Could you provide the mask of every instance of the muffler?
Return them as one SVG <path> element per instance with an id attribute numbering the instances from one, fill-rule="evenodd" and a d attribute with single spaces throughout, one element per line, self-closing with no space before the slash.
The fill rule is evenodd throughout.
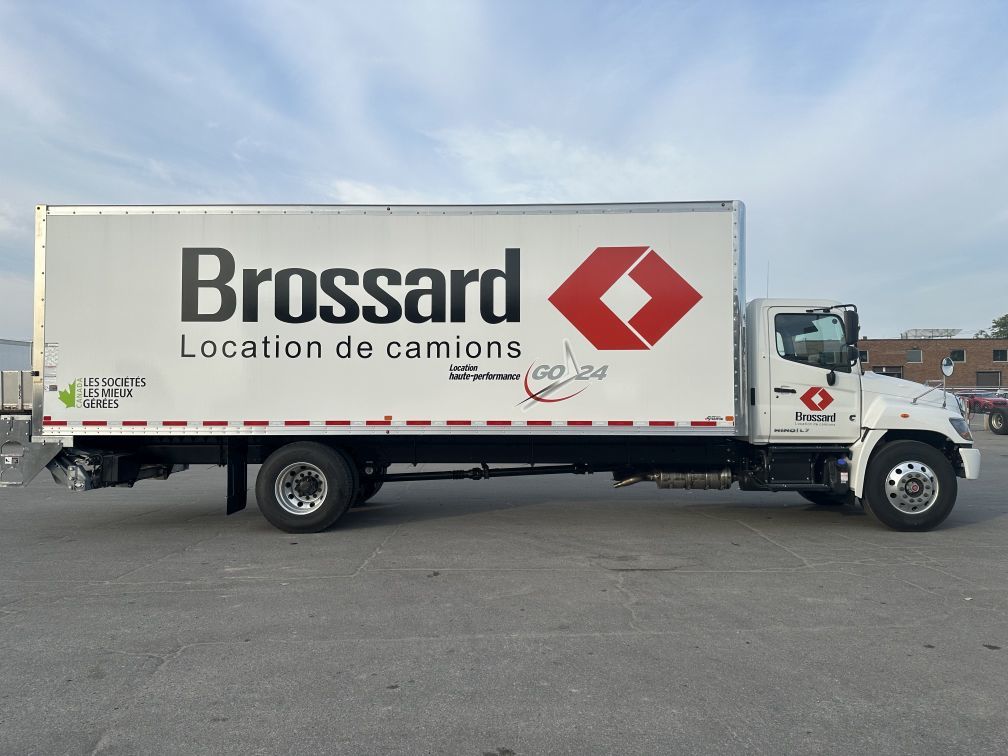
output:
<path id="1" fill-rule="evenodd" d="M 730 469 L 724 468 L 719 470 L 697 471 L 659 471 L 648 473 L 639 473 L 614 482 L 613 487 L 617 488 L 624 487 L 645 481 L 654 481 L 659 489 L 682 489 L 723 490 L 731 487 L 733 480 Z"/>

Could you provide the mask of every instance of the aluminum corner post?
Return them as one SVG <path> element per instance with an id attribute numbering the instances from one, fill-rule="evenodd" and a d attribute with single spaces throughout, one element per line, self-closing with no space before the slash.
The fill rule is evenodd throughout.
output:
<path id="1" fill-rule="evenodd" d="M 48 205 L 37 205 L 35 217 L 35 265 L 33 323 L 33 341 L 31 354 L 32 378 L 32 395 L 31 436 L 37 436 L 42 434 L 43 415 L 45 356 L 45 299 L 46 295 L 45 272 L 46 240 L 46 223 L 48 212 Z"/>

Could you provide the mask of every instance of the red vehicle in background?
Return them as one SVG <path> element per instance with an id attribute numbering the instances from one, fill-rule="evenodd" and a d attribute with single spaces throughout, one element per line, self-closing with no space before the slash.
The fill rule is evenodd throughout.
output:
<path id="1" fill-rule="evenodd" d="M 999 435 L 1005 435 L 1008 431 L 1008 390 L 998 390 L 989 394 L 983 395 L 972 395 L 964 397 L 969 415 L 978 414 L 987 414 L 986 424 L 989 431 Z"/>

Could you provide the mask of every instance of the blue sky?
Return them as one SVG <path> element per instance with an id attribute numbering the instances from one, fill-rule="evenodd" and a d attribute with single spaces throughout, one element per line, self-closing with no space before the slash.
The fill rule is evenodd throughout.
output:
<path id="1" fill-rule="evenodd" d="M 860 304 L 864 334 L 883 338 L 914 327 L 983 328 L 1008 308 L 1008 2 L 829 3 L 257 2 L 0 2 L 0 338 L 30 338 L 33 206 L 48 204 L 145 203 L 535 202 L 742 199 L 748 206 L 749 298 L 765 294 L 768 263 L 771 295 L 833 298 Z"/>

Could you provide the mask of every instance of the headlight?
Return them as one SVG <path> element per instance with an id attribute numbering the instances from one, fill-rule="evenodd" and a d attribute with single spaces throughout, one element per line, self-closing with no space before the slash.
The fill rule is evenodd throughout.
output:
<path id="1" fill-rule="evenodd" d="M 964 439 L 969 441 L 973 440 L 968 423 L 963 417 L 952 417 L 948 420 L 958 434 Z"/>

